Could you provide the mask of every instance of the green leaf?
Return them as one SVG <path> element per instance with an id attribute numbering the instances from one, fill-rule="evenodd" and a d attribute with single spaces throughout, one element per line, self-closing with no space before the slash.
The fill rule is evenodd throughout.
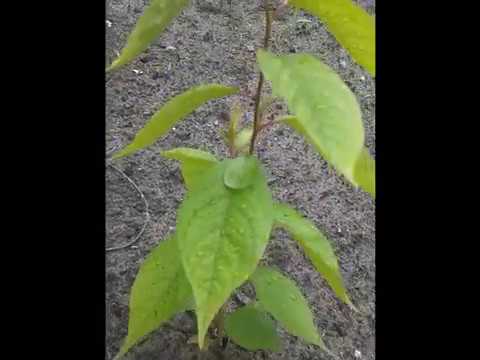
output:
<path id="1" fill-rule="evenodd" d="M 259 169 L 258 162 L 256 158 L 252 156 L 242 156 L 231 160 L 226 163 L 225 173 L 224 177 L 224 181 L 226 186 L 232 189 L 242 189 L 248 187 L 255 179 L 256 173 Z"/>
<path id="2" fill-rule="evenodd" d="M 342 46 L 348 50 L 354 60 L 362 66 L 375 78 L 375 18 L 369 14 L 360 6 L 354 3 L 350 0 L 289 0 L 289 4 L 293 6 L 304 10 L 313 14 L 325 23 L 328 29 Z"/>
<path id="3" fill-rule="evenodd" d="M 250 186 L 244 189 L 232 190 L 226 187 L 224 183 L 225 168 L 234 160 L 225 160 L 207 171 L 193 191 L 189 192 L 178 212 L 177 227 L 178 243 L 186 275 L 192 286 L 196 305 L 199 345 L 203 349 L 205 335 L 209 325 L 217 312 L 234 290 L 245 282 L 254 271 L 264 251 L 268 241 L 273 221 L 273 203 L 260 162 L 256 162 L 258 168 Z"/>
<path id="4" fill-rule="evenodd" d="M 361 153 L 356 163 L 354 171 L 354 177 L 359 186 L 369 193 L 375 198 L 376 194 L 375 183 L 376 178 L 375 169 L 375 160 L 371 156 L 368 151 L 368 149 L 364 148 Z"/>
<path id="5" fill-rule="evenodd" d="M 185 275 L 178 251 L 176 237 L 172 237 L 163 241 L 155 248 L 151 252 L 141 266 L 131 290 L 128 334 L 126 339 L 117 357 L 121 357 L 134 345 L 145 336 L 157 328 L 176 314 L 191 308 L 193 296 L 191 287 Z"/>
<path id="6" fill-rule="evenodd" d="M 218 163 L 217 159 L 211 154 L 207 152 L 195 149 L 185 148 L 176 148 L 168 151 L 164 151 L 160 154 L 167 158 L 177 160 L 181 162 L 181 170 L 184 181 L 188 190 L 192 189 L 197 181 L 205 172 L 213 166 Z"/>
<path id="7" fill-rule="evenodd" d="M 364 140 L 364 132 L 360 108 L 355 96 L 343 82 L 340 77 L 327 66 L 311 55 L 299 54 L 280 56 L 276 56 L 260 49 L 257 56 L 260 67 L 266 78 L 271 81 L 273 92 L 284 98 L 287 102 L 290 110 L 294 113 L 296 117 L 288 117 L 285 122 L 309 140 L 326 160 L 350 181 L 356 185 L 353 176 L 354 166 L 363 146 Z"/>
<path id="8" fill-rule="evenodd" d="M 264 267 L 258 267 L 254 274 L 250 279 L 255 287 L 257 298 L 265 310 L 269 312 L 288 332 L 322 348 L 327 351 L 326 347 L 323 342 L 313 321 L 313 315 L 305 298 L 294 282 L 272 268 Z"/>
<path id="9" fill-rule="evenodd" d="M 276 330 L 276 326 L 273 320 L 264 312 L 250 305 L 248 305 L 238 309 L 232 313 L 227 315 L 225 319 L 225 329 L 228 336 L 236 343 L 246 349 L 251 351 L 262 350 L 281 351 L 281 340 Z"/>
<path id="10" fill-rule="evenodd" d="M 245 128 L 240 131 L 235 137 L 234 146 L 237 151 L 242 152 L 248 150 L 253 134 L 253 128 L 249 127 L 250 128 Z"/>
<path id="11" fill-rule="evenodd" d="M 288 205 L 276 203 L 274 206 L 275 217 L 274 222 L 275 226 L 281 227 L 290 233 L 295 240 L 299 243 L 319 273 L 323 275 L 338 297 L 347 304 L 352 304 L 343 283 L 336 256 L 328 240 L 316 227 L 312 222 L 302 216 L 296 211 Z"/>
<path id="12" fill-rule="evenodd" d="M 184 8 L 188 5 L 189 0 L 151 0 L 151 2 L 139 19 L 134 29 L 130 35 L 125 46 L 120 55 L 111 65 L 106 71 L 110 71 L 118 68 L 130 62 L 146 49 L 165 29 L 175 17 L 179 15 Z"/>
<path id="13" fill-rule="evenodd" d="M 138 132 L 133 142 L 116 154 L 111 158 L 116 159 L 129 155 L 151 145 L 160 137 L 167 133 L 174 124 L 188 115 L 204 103 L 210 100 L 223 97 L 238 92 L 238 88 L 225 86 L 216 84 L 211 84 L 207 85 L 202 85 L 192 88 L 168 101 L 161 109 L 154 114 L 145 127 Z"/>
<path id="14" fill-rule="evenodd" d="M 227 136 L 229 144 L 233 144 L 235 140 L 235 138 L 237 131 L 238 124 L 240 121 L 243 114 L 242 110 L 239 103 L 235 103 L 231 110 L 230 117 L 230 121 Z"/>

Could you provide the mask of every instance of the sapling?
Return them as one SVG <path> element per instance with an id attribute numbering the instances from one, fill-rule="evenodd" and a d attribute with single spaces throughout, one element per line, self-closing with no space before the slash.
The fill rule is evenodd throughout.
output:
<path id="1" fill-rule="evenodd" d="M 301 290 L 282 271 L 259 264 L 273 230 L 279 228 L 285 229 L 304 251 L 314 267 L 326 280 L 339 299 L 355 310 L 344 285 L 335 254 L 326 236 L 315 225 L 290 206 L 272 199 L 263 166 L 254 154 L 259 135 L 275 123 L 291 127 L 305 138 L 333 168 L 351 184 L 375 196 L 375 162 L 364 145 L 364 131 L 360 107 L 355 96 L 338 75 L 318 58 L 308 54 L 275 55 L 269 51 L 273 20 L 289 6 L 306 11 L 318 17 L 357 63 L 375 77 L 375 19 L 350 0 L 288 0 L 275 8 L 266 0 L 260 10 L 265 13 L 265 33 L 263 45 L 255 54 L 260 70 L 252 117 L 248 125 L 243 125 L 244 110 L 238 104 L 232 107 L 223 135 L 229 151 L 222 160 L 207 152 L 188 148 L 178 148 L 162 151 L 163 157 L 179 161 L 187 192 L 177 214 L 176 230 L 154 248 L 141 266 L 131 290 L 128 334 L 117 356 L 121 357 L 142 339 L 183 311 L 195 312 L 197 328 L 196 342 L 201 350 L 210 343 L 214 334 L 221 340 L 226 336 L 242 347 L 252 351 L 260 349 L 274 351 L 282 349 L 277 329 L 277 323 L 290 333 L 328 352 L 314 323 L 312 312 Z M 207 101 L 237 94 L 239 88 L 217 84 L 200 84 L 168 100 L 138 133 L 132 142 L 114 155 L 113 160 L 133 154 L 153 144 L 178 122 L 186 117 Z M 147 48 L 191 1 L 187 0 L 153 0 L 139 19 L 122 52 L 106 71 L 114 71 L 128 64 Z M 227 314 L 225 304 L 236 290 L 248 281 L 255 290 L 255 300 Z M 267 116 L 269 107 L 280 99 L 286 102 L 289 113 L 273 118 Z M 271 82 L 272 96 L 262 94 L 265 81 Z"/>

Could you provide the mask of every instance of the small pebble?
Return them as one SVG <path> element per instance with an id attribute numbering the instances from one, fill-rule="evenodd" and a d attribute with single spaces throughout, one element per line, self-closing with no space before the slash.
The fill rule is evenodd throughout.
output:
<path id="1" fill-rule="evenodd" d="M 109 26 L 109 29 L 112 25 L 112 22 L 108 20 L 106 20 L 106 24 L 108 28 Z"/>
<path id="2" fill-rule="evenodd" d="M 207 31 L 203 36 L 203 41 L 208 42 L 213 40 L 213 37 L 211 32 Z"/>
<path id="3" fill-rule="evenodd" d="M 312 21 L 307 19 L 299 19 L 298 18 L 297 23 L 312 23 Z"/>
<path id="4" fill-rule="evenodd" d="M 140 57 L 140 61 L 143 63 L 146 63 L 150 61 L 151 57 L 150 59 L 150 56 L 146 55 L 148 56 L 145 56 L 141 58 Z"/>
<path id="5" fill-rule="evenodd" d="M 359 350 L 355 350 L 354 355 L 354 356 L 356 359 L 360 359 L 362 356 L 361 352 Z"/>

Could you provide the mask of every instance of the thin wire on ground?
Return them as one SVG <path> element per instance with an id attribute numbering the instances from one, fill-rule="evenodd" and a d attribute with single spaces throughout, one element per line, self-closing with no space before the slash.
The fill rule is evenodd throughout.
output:
<path id="1" fill-rule="evenodd" d="M 129 247 L 136 243 L 140 239 L 144 232 L 149 221 L 150 217 L 149 210 L 149 206 L 147 201 L 143 193 L 132 179 L 122 171 L 122 170 L 110 163 L 106 164 L 111 167 L 125 178 L 135 189 L 139 194 L 144 203 L 145 209 L 145 220 L 143 225 L 139 233 L 135 237 L 135 238 L 126 244 L 115 247 L 106 248 L 106 251 L 109 252 L 124 249 Z"/>

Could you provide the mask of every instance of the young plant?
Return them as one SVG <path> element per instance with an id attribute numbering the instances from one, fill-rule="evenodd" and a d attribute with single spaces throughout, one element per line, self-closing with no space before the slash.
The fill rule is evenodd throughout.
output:
<path id="1" fill-rule="evenodd" d="M 273 122 L 267 119 L 267 109 L 279 98 L 285 100 L 291 114 L 273 120 L 297 131 L 343 176 L 355 187 L 360 187 L 375 197 L 375 162 L 364 145 L 364 131 L 360 108 L 355 96 L 336 73 L 316 57 L 307 54 L 275 55 L 268 51 L 274 15 L 287 6 L 305 10 L 317 16 L 357 62 L 375 77 L 375 19 L 349 0 L 288 0 L 274 10 L 266 0 L 264 5 L 266 28 L 263 49 L 257 50 L 257 60 L 260 70 L 252 125 L 239 128 L 242 111 L 237 105 L 233 107 L 224 134 L 229 150 L 229 157 L 218 159 L 210 153 L 194 149 L 178 148 L 161 152 L 164 157 L 179 161 L 188 194 L 178 210 L 176 232 L 153 249 L 142 265 L 131 290 L 128 334 L 117 356 L 121 357 L 143 338 L 180 312 L 194 310 L 197 321 L 197 342 L 201 350 L 207 345 L 209 327 L 214 326 L 220 339 L 226 335 L 240 346 L 250 350 L 263 349 L 277 351 L 282 347 L 276 329 L 276 321 L 290 333 L 327 350 L 314 323 L 312 313 L 305 298 L 294 282 L 277 270 L 259 264 L 274 228 L 283 228 L 298 242 L 316 270 L 323 275 L 337 296 L 354 309 L 344 285 L 337 260 L 329 241 L 315 225 L 289 206 L 272 199 L 262 165 L 254 154 L 257 136 Z M 174 97 L 159 109 L 129 145 L 114 155 L 113 160 L 130 155 L 151 145 L 177 123 L 207 101 L 236 94 L 237 88 L 215 84 L 202 84 Z M 189 0 L 152 0 L 131 34 L 123 51 L 106 71 L 111 71 L 129 63 L 144 50 L 188 4 Z M 225 314 L 225 304 L 233 293 L 246 282 L 250 282 L 255 287 L 256 301 Z M 270 80 L 274 97 L 262 95 L 264 80 Z"/>

